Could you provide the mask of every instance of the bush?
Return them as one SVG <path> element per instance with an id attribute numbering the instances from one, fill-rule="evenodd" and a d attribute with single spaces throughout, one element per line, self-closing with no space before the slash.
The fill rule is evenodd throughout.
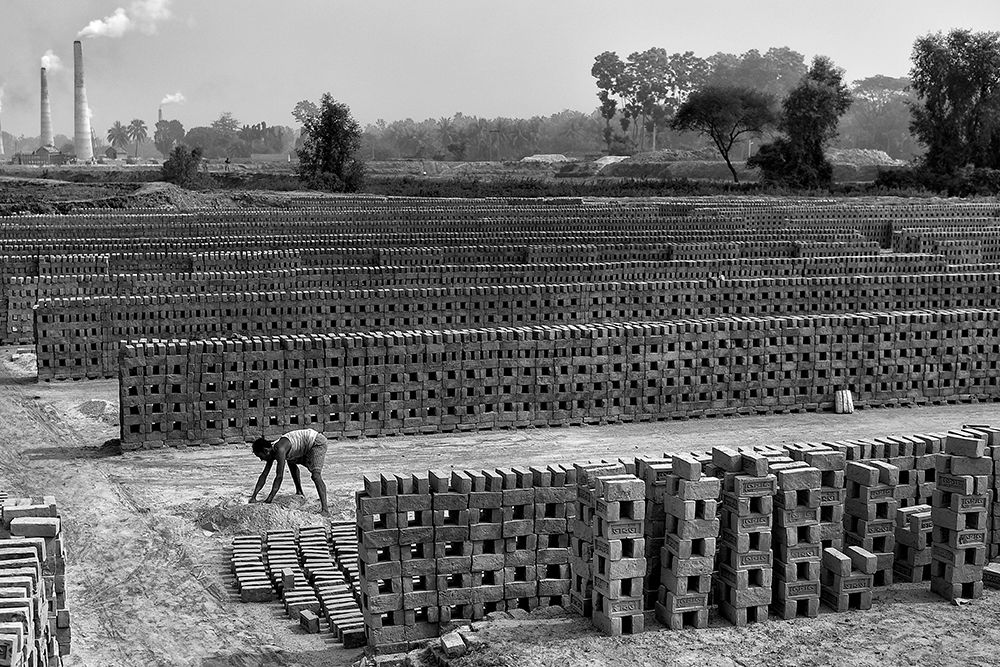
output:
<path id="1" fill-rule="evenodd" d="M 186 188 L 191 189 L 211 187 L 213 183 L 209 176 L 199 171 L 202 160 L 202 148 L 189 149 L 185 146 L 179 145 L 174 148 L 169 157 L 161 167 L 162 180 Z"/>

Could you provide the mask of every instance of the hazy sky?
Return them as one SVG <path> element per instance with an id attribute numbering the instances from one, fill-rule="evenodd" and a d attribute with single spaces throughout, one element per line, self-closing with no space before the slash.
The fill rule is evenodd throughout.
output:
<path id="1" fill-rule="evenodd" d="M 661 0 L 101 0 L 0 0 L 0 81 L 4 86 L 0 123 L 5 131 L 32 136 L 39 134 L 38 72 L 41 58 L 50 48 L 64 66 L 50 75 L 54 130 L 69 135 L 72 130 L 72 42 L 86 25 L 94 35 L 83 37 L 87 89 L 96 131 L 103 135 L 114 121 L 142 117 L 151 127 L 163 97 L 180 92 L 185 101 L 164 106 L 165 117 L 179 119 L 187 128 L 208 123 L 226 110 L 245 123 L 293 124 L 290 110 L 299 99 L 317 99 L 325 91 L 349 105 L 359 122 L 449 116 L 458 111 L 468 115 L 525 117 L 551 114 L 567 108 L 591 112 L 596 106 L 596 87 L 589 71 L 595 55 L 609 49 L 623 56 L 655 46 L 674 52 L 691 50 L 700 56 L 786 45 L 806 55 L 826 54 L 845 70 L 848 81 L 876 74 L 906 75 L 914 37 L 959 26 L 980 30 L 1000 30 L 1000 0 L 712 0 L 708 2 Z"/>

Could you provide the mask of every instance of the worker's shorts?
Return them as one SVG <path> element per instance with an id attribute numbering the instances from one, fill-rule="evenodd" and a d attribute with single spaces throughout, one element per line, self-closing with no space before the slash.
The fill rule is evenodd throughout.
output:
<path id="1" fill-rule="evenodd" d="M 321 471 L 323 467 L 328 447 L 328 439 L 322 434 L 318 434 L 311 449 L 302 457 L 301 464 L 312 473 L 316 473 Z"/>

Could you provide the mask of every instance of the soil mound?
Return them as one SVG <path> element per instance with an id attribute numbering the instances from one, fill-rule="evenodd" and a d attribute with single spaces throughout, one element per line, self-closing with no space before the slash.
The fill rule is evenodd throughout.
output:
<path id="1" fill-rule="evenodd" d="M 243 534 L 262 534 L 268 531 L 294 529 L 306 526 L 327 524 L 328 520 L 317 513 L 294 509 L 295 501 L 282 498 L 271 504 L 259 503 L 249 504 L 241 500 L 228 499 L 210 507 L 203 508 L 195 513 L 194 522 L 201 529 L 228 535 Z"/>

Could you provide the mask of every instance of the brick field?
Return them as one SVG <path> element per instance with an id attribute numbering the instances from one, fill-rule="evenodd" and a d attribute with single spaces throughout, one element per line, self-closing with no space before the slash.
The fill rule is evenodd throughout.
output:
<path id="1" fill-rule="evenodd" d="M 733 638 L 744 637 L 745 654 L 764 662 L 845 661 L 927 662 L 942 646 L 966 664 L 989 663 L 975 637 L 995 638 L 996 501 L 998 386 L 1000 241 L 997 204 L 952 201 L 737 199 L 613 200 L 421 200 L 365 197 L 290 198 L 288 210 L 105 212 L 0 219 L 0 331 L 3 347 L 0 433 L 12 446 L 0 452 L 0 488 L 15 498 L 58 497 L 72 625 L 51 606 L 51 628 L 22 636 L 0 626 L 0 646 L 48 655 L 63 653 L 64 664 L 350 664 L 365 649 L 387 666 L 462 623 L 494 619 L 474 637 L 452 633 L 439 640 L 454 664 L 560 664 L 582 649 L 580 664 L 648 661 L 650 656 L 714 654 L 740 662 Z M 272 506 L 245 504 L 260 466 L 243 443 L 306 426 L 334 440 L 326 471 L 335 523 L 319 518 L 311 487 L 304 502 L 285 491 Z"/>

